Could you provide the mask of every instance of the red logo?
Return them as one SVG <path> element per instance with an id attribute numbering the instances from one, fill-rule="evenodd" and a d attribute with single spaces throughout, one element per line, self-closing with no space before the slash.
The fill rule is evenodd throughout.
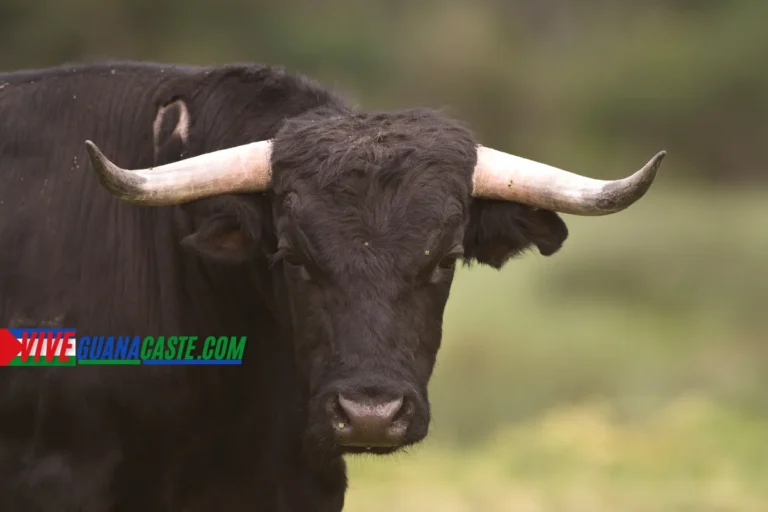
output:
<path id="1" fill-rule="evenodd" d="M 22 349 L 22 345 L 12 333 L 7 329 L 0 329 L 0 366 L 6 366 L 18 355 L 19 355 Z"/>

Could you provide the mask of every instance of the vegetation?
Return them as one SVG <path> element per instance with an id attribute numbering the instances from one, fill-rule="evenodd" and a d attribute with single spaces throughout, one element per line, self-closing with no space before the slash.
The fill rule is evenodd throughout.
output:
<path id="1" fill-rule="evenodd" d="M 346 509 L 351 511 L 532 512 L 586 511 L 593 512 L 649 512 L 761 512 L 768 509 L 768 445 L 765 440 L 768 420 L 757 420 L 694 395 L 681 398 L 653 414 L 633 421 L 618 420 L 616 411 L 599 402 L 554 408 L 540 417 L 503 428 L 481 445 L 471 450 L 449 448 L 435 441 L 428 442 L 411 456 L 401 456 L 387 461 L 358 458 L 350 462 L 351 482 Z"/>

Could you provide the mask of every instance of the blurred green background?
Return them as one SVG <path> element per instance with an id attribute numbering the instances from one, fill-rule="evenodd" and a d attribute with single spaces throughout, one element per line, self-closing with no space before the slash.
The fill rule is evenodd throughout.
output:
<path id="1" fill-rule="evenodd" d="M 656 184 L 642 201 L 621 214 L 604 218 L 565 217 L 572 234 L 560 253 L 548 259 L 532 252 L 497 272 L 482 268 L 460 270 L 446 313 L 444 342 L 430 390 L 435 418 L 429 440 L 410 452 L 385 459 L 351 458 L 349 511 L 768 511 L 768 126 L 768 2 L 757 0 L 429 1 L 379 0 L 338 1 L 282 0 L 271 2 L 236 0 L 0 0 L 0 70 L 10 70 L 97 59 L 144 59 L 196 64 L 253 61 L 284 65 L 336 87 L 366 110 L 432 106 L 466 121 L 484 144 L 599 178 L 628 176 L 661 148 L 669 152 Z"/>

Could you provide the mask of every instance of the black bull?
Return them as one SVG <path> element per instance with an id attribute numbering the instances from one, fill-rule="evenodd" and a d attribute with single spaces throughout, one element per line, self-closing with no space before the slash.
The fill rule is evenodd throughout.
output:
<path id="1" fill-rule="evenodd" d="M 249 337 L 242 367 L 130 367 L 16 368 L 0 370 L 0 509 L 11 511 L 339 511 L 347 484 L 342 454 L 363 451 L 387 453 L 425 438 L 430 420 L 427 387 L 441 339 L 442 318 L 457 260 L 499 267 L 532 246 L 545 256 L 555 253 L 567 238 L 567 227 L 555 212 L 512 202 L 472 198 L 472 172 L 477 160 L 477 143 L 467 128 L 427 109 L 373 115 L 354 110 L 330 90 L 274 67 L 234 66 L 206 69 L 125 63 L 0 74 L 0 327 L 76 326 L 78 335 L 233 335 Z M 254 141 L 274 139 L 272 188 L 264 193 L 222 194 L 176 206 L 145 207 L 123 202 L 106 191 L 92 169 L 83 141 L 93 139 L 118 166 L 143 169 Z"/>

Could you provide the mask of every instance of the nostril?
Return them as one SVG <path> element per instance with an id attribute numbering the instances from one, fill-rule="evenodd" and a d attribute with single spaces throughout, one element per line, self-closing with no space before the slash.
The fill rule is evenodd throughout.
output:
<path id="1" fill-rule="evenodd" d="M 392 423 L 407 423 L 414 412 L 414 405 L 412 401 L 406 398 L 402 400 L 402 404 L 392 419 Z"/>
<path id="2" fill-rule="evenodd" d="M 332 397 L 326 404 L 326 411 L 331 419 L 333 426 L 336 430 L 343 430 L 350 427 L 351 422 L 349 417 L 341 405 L 338 397 Z"/>
<path id="3" fill-rule="evenodd" d="M 402 396 L 392 400 L 379 400 L 369 397 L 359 399 L 339 394 L 336 398 L 328 403 L 329 411 L 334 430 L 341 445 L 363 447 L 394 447 L 402 443 L 406 436 L 414 409 L 414 403 Z"/>
<path id="4" fill-rule="evenodd" d="M 403 408 L 403 396 L 394 400 L 383 402 L 360 402 L 346 398 L 344 395 L 339 395 L 338 400 L 341 409 L 349 420 L 353 425 L 363 420 L 367 423 L 377 423 L 383 426 L 391 423 L 398 414 Z"/>

